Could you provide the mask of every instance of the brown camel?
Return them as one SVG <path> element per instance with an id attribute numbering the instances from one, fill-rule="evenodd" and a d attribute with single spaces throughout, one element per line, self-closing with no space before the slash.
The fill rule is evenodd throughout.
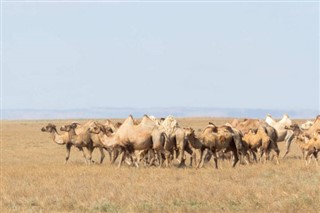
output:
<path id="1" fill-rule="evenodd" d="M 247 133 L 244 135 L 242 139 L 244 143 L 253 155 L 255 160 L 256 161 L 257 161 L 255 153 L 258 149 L 260 153 L 260 160 L 262 156 L 264 153 L 266 162 L 269 158 L 269 154 L 272 149 L 276 152 L 277 163 L 279 163 L 279 154 L 280 152 L 278 148 L 277 143 L 272 140 L 267 133 L 267 129 L 262 126 L 261 126 L 255 131 L 256 130 L 251 130 Z"/>

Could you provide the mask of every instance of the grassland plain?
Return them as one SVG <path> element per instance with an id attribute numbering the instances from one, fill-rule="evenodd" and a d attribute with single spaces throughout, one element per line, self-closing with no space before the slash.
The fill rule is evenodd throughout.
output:
<path id="1" fill-rule="evenodd" d="M 254 212 L 320 212 L 320 168 L 316 167 L 313 161 L 307 168 L 301 158 L 301 151 L 294 142 L 287 158 L 281 161 L 277 166 L 274 161 L 264 164 L 238 165 L 232 169 L 229 161 L 220 162 L 220 168 L 215 170 L 211 161 L 203 169 L 187 168 L 134 168 L 125 165 L 119 169 L 109 163 L 109 158 L 101 165 L 96 164 L 89 166 L 85 165 L 81 154 L 77 149 L 72 149 L 69 163 L 64 166 L 65 147 L 54 144 L 49 138 L 49 134 L 41 132 L 40 128 L 50 122 L 54 123 L 58 126 L 69 123 L 70 120 L 43 120 L 39 121 L 2 121 L 1 154 L 1 212 Z M 220 118 L 179 118 L 179 123 L 184 127 L 190 126 L 195 129 L 203 128 L 210 120 L 219 125 L 231 120 Z M 93 156 L 96 161 L 100 158 L 99 153 L 96 149 Z M 284 143 L 279 143 L 282 153 L 284 149 Z M 123 119 L 113 119 L 119 122 Z M 302 123 L 302 119 L 295 122 Z"/>

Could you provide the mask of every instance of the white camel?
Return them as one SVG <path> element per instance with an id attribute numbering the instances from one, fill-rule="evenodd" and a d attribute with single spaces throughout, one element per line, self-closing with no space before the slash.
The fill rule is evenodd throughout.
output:
<path id="1" fill-rule="evenodd" d="M 280 142 L 285 141 L 286 143 L 286 151 L 282 158 L 285 158 L 288 153 L 292 142 L 294 138 L 294 132 L 286 127 L 290 127 L 292 125 L 292 121 L 291 120 L 287 114 L 284 114 L 281 120 L 279 121 L 278 122 L 273 119 L 269 113 L 266 117 L 265 122 L 267 123 L 275 129 L 278 137 L 277 138 L 277 142 Z"/>

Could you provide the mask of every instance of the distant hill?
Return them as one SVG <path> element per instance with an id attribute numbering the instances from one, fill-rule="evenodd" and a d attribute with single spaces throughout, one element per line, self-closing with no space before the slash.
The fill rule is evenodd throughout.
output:
<path id="1" fill-rule="evenodd" d="M 104 108 L 71 109 L 67 110 L 36 110 L 30 109 L 8 110 L 2 110 L 2 120 L 27 120 L 50 119 L 63 119 L 80 118 L 86 119 L 90 118 L 94 119 L 105 118 L 124 118 L 131 114 L 135 117 L 141 117 L 145 114 L 153 115 L 157 117 L 165 117 L 168 115 L 172 115 L 176 117 L 226 117 L 237 117 L 260 118 L 264 118 L 268 113 L 276 118 L 280 118 L 286 112 L 291 118 L 314 118 L 320 113 L 316 110 L 279 110 L 257 109 L 243 109 L 221 108 L 182 107 L 164 108 L 109 108 Z"/>

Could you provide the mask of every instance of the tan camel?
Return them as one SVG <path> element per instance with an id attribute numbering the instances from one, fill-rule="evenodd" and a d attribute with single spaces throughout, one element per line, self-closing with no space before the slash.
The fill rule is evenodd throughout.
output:
<path id="1" fill-rule="evenodd" d="M 271 139 L 267 133 L 267 130 L 262 126 L 260 126 L 257 131 L 251 130 L 249 132 L 244 135 L 242 139 L 244 143 L 253 155 L 253 156 L 256 162 L 257 161 L 255 153 L 258 149 L 260 153 L 260 160 L 262 156 L 264 153 L 265 155 L 265 163 L 269 158 L 269 154 L 272 149 L 276 152 L 277 163 L 279 164 L 279 154 L 280 152 L 276 143 Z"/>
<path id="2" fill-rule="evenodd" d="M 200 138 L 196 137 L 195 132 L 191 127 L 187 127 L 189 128 L 184 128 L 185 134 L 185 138 L 188 143 L 189 143 L 189 147 L 192 149 L 192 153 L 190 161 L 190 166 L 192 166 L 192 161 L 194 161 L 196 168 L 199 168 L 201 160 L 200 160 L 202 158 L 203 152 L 205 149 L 205 147 L 199 139 Z M 197 161 L 196 151 L 198 151 L 200 157 L 199 161 L 198 159 Z"/>
<path id="3" fill-rule="evenodd" d="M 60 130 L 63 131 L 68 132 L 70 140 L 70 143 L 72 143 L 72 145 L 78 148 L 82 147 L 86 147 L 88 151 L 88 155 L 89 164 L 91 164 L 93 148 L 93 142 L 91 138 L 91 134 L 87 131 L 83 131 L 78 134 L 76 134 L 77 123 L 73 123 L 70 125 L 66 125 L 61 127 Z"/>
<path id="4" fill-rule="evenodd" d="M 41 131 L 50 133 L 53 142 L 59 145 L 66 145 L 66 152 L 65 165 L 68 161 L 70 156 L 70 151 L 73 144 L 71 143 L 70 139 L 69 134 L 65 132 L 66 133 L 59 134 L 56 129 L 56 126 L 50 123 L 47 126 L 42 128 Z M 82 154 L 84 158 L 86 163 L 87 163 L 87 159 L 82 147 L 77 147 Z"/>
<path id="5" fill-rule="evenodd" d="M 212 151 L 216 168 L 218 168 L 218 163 L 217 161 L 218 157 L 217 153 L 222 150 L 226 152 L 232 151 L 234 157 L 233 160 L 232 167 L 234 167 L 238 161 L 239 160 L 238 156 L 238 152 L 233 136 L 231 132 L 231 128 L 227 126 L 218 127 L 211 123 L 209 123 L 209 124 L 203 131 L 200 136 L 198 136 L 199 141 L 204 145 L 205 151 L 210 150 Z M 200 158 L 199 167 L 202 167 L 204 161 L 205 153 L 202 153 Z"/>
<path id="6" fill-rule="evenodd" d="M 315 135 L 309 139 L 306 138 L 308 137 L 304 137 L 298 136 L 296 141 L 297 141 L 298 144 L 302 151 L 302 152 L 307 166 L 310 162 L 309 159 L 309 157 L 313 155 L 316 161 L 316 165 L 318 165 L 318 154 L 320 150 L 320 129 L 319 129 L 316 134 L 318 135 Z"/>

